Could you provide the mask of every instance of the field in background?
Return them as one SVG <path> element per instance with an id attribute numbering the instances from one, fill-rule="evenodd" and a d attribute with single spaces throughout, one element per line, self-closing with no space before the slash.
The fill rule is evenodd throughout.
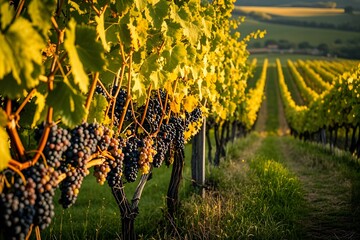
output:
<path id="1" fill-rule="evenodd" d="M 235 11 L 242 11 L 247 13 L 252 12 L 257 12 L 264 13 L 272 15 L 281 16 L 293 17 L 297 17 L 322 16 L 335 16 L 341 14 L 343 14 L 344 10 L 339 8 L 332 9 L 330 8 L 314 8 L 292 7 L 273 7 L 253 6 L 235 6 Z"/>
<path id="2" fill-rule="evenodd" d="M 316 46 L 322 43 L 327 44 L 332 47 L 336 47 L 340 45 L 335 43 L 336 40 L 340 40 L 344 44 L 348 44 L 350 42 L 360 39 L 360 33 L 354 32 L 347 32 L 338 30 L 313 28 L 294 26 L 264 22 L 259 21 L 248 18 L 240 25 L 239 30 L 243 36 L 255 31 L 258 29 L 267 31 L 266 37 L 262 39 L 252 40 L 250 44 L 254 44 L 255 42 L 266 43 L 264 42 L 270 39 L 281 40 L 287 40 L 294 43 L 298 44 L 305 41 L 309 42 L 312 45 Z"/>

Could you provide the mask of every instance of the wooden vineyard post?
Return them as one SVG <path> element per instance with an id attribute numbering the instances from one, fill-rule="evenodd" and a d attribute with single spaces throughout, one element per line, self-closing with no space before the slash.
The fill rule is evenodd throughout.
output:
<path id="1" fill-rule="evenodd" d="M 192 158 L 191 162 L 192 174 L 192 178 L 193 184 L 195 188 L 204 199 L 205 195 L 205 191 L 204 187 L 205 181 L 205 154 L 206 148 L 205 150 L 206 132 L 206 118 L 204 118 L 203 123 L 201 129 L 195 137 L 194 135 L 192 146 Z"/>

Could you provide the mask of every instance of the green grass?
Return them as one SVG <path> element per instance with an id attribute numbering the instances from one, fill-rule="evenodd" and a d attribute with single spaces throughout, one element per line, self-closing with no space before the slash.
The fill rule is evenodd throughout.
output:
<path id="1" fill-rule="evenodd" d="M 276 68 L 274 67 L 269 67 L 268 69 L 266 87 L 265 92 L 266 90 L 267 111 L 266 131 L 276 133 L 279 127 L 278 113 L 279 109 L 278 110 L 277 95 L 277 91 L 276 86 L 277 86 L 275 82 L 277 78 Z"/>
<path id="2" fill-rule="evenodd" d="M 248 18 L 241 24 L 238 29 L 241 32 L 242 36 L 246 36 L 248 34 L 257 30 L 258 29 L 267 31 L 267 33 L 263 39 L 252 40 L 251 43 L 258 42 L 264 44 L 266 40 L 272 39 L 277 40 L 287 40 L 294 43 L 298 44 L 305 41 L 309 42 L 312 46 L 317 46 L 322 43 L 328 44 L 330 48 L 337 47 L 334 40 L 340 39 L 343 43 L 356 39 L 360 39 L 360 33 L 356 32 L 349 32 L 330 29 L 326 29 L 312 28 L 292 26 L 288 25 L 276 24 L 261 22 Z"/>
<path id="3" fill-rule="evenodd" d="M 121 233 L 121 225 L 119 209 L 111 192 L 110 188 L 106 184 L 102 186 L 96 183 L 95 177 L 89 175 L 85 179 L 75 204 L 68 209 L 64 210 L 57 202 L 60 196 L 59 190 L 55 197 L 55 215 L 50 226 L 42 232 L 42 238 L 47 239 L 115 239 L 119 237 Z M 160 221 L 163 217 L 163 211 L 166 206 L 165 199 L 170 178 L 171 172 L 171 167 L 167 168 L 165 165 L 160 168 L 153 171 L 153 178 L 149 180 L 144 189 L 139 205 L 139 214 L 136 219 L 135 224 L 136 233 L 141 234 L 145 232 L 153 231 L 159 226 L 153 222 Z M 186 160 L 184 172 L 184 178 L 181 184 L 179 196 L 183 198 L 188 194 L 190 183 L 190 167 L 191 145 L 188 145 L 185 152 Z M 131 199 L 138 181 L 130 184 L 125 184 L 125 188 L 128 199 Z"/>
<path id="4" fill-rule="evenodd" d="M 278 57 L 279 58 L 281 62 L 285 64 L 288 58 L 289 60 L 295 61 L 299 59 L 306 60 L 316 60 L 314 59 L 323 60 L 331 60 L 334 58 L 330 58 L 318 56 L 309 55 L 299 54 L 291 54 L 285 53 L 287 54 L 274 53 L 270 53 L 268 54 L 251 54 L 249 58 L 249 61 L 250 63 L 253 58 L 257 58 L 257 65 L 260 66 L 262 65 L 265 58 L 268 58 L 270 66 L 271 65 L 275 65 L 275 61 Z"/>
<path id="5" fill-rule="evenodd" d="M 247 85 L 246 92 L 248 92 L 248 90 L 254 88 L 256 86 L 256 82 L 258 81 L 262 71 L 262 62 L 260 66 L 260 63 L 257 63 L 257 65 L 254 70 L 254 74 L 252 78 L 251 78 L 247 81 Z"/>
<path id="6" fill-rule="evenodd" d="M 302 98 L 298 88 L 288 68 L 287 66 L 286 68 L 287 63 L 286 61 L 281 63 L 283 67 L 282 67 L 286 84 L 290 92 L 293 99 L 297 105 L 304 105 L 304 101 Z"/>

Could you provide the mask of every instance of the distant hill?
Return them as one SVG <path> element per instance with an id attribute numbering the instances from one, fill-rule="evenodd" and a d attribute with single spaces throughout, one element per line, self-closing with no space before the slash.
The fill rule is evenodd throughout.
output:
<path id="1" fill-rule="evenodd" d="M 237 0 L 235 4 L 238 6 L 305 6 L 314 7 L 323 5 L 326 6 L 326 2 L 335 2 L 337 7 L 342 8 L 343 8 L 347 6 L 351 6 L 355 9 L 360 10 L 360 0 L 332 0 L 328 1 L 324 0 L 323 1 L 305 0 L 300 1 L 288 0 L 270 0 L 272 1 L 266 0 Z"/>

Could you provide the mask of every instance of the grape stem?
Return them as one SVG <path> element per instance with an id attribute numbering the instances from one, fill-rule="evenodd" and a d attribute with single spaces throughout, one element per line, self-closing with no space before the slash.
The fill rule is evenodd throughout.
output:
<path id="1" fill-rule="evenodd" d="M 17 110 L 14 114 L 16 119 L 19 120 L 20 118 L 19 113 L 20 115 L 20 113 L 26 105 L 28 102 L 33 96 L 36 92 L 37 91 L 34 87 L 28 94 L 21 104 Z"/>
<path id="2" fill-rule="evenodd" d="M 139 123 L 136 118 L 133 104 L 133 101 L 132 100 L 130 101 L 131 105 L 131 109 L 132 115 L 134 119 L 136 125 L 135 127 L 138 125 L 148 136 L 149 134 L 146 130 L 142 125 L 142 124 Z"/>
<path id="3" fill-rule="evenodd" d="M 116 85 L 117 86 L 118 86 L 117 90 L 115 94 L 111 99 L 109 103 L 108 107 L 106 111 L 106 114 L 107 116 L 110 106 L 112 106 L 111 119 L 111 128 L 113 127 L 115 111 L 116 100 L 119 93 L 121 89 L 122 82 L 124 77 L 126 64 L 124 62 L 120 70 L 120 76 L 118 75 L 116 79 L 116 84 L 119 80 L 120 77 L 120 84 Z"/>
<path id="4" fill-rule="evenodd" d="M 21 0 L 19 4 L 17 10 L 16 8 L 16 13 L 15 18 L 19 17 L 24 6 L 25 2 L 25 0 Z"/>
<path id="5" fill-rule="evenodd" d="M 151 89 L 152 91 L 152 85 L 150 84 L 148 91 L 146 105 L 145 104 L 144 114 L 143 112 L 142 118 L 140 124 L 143 125 L 143 123 L 144 123 L 147 111 L 150 99 Z"/>
<path id="6" fill-rule="evenodd" d="M 18 174 L 22 180 L 24 184 L 25 186 L 26 184 L 26 180 L 24 176 L 20 170 L 15 167 L 11 165 L 8 165 L 8 168 L 12 170 Z"/>
<path id="7" fill-rule="evenodd" d="M 111 96 L 110 94 L 107 90 L 103 83 L 102 83 L 100 79 L 98 79 L 97 83 L 102 89 L 105 93 L 107 98 L 110 99 L 112 98 L 112 94 Z"/>
<path id="8" fill-rule="evenodd" d="M 95 74 L 93 76 L 93 81 L 90 88 L 85 105 L 86 113 L 86 115 L 84 121 L 87 121 L 88 116 L 90 108 L 91 102 L 93 98 L 99 77 L 99 72 L 95 72 Z"/>
<path id="9" fill-rule="evenodd" d="M 61 63 L 65 58 L 67 54 L 63 55 L 59 62 L 58 60 L 58 56 L 60 44 L 62 43 L 64 39 L 64 35 L 65 31 L 58 28 L 57 29 L 57 38 L 56 49 L 53 60 L 51 65 L 50 72 L 48 76 L 48 90 L 49 92 L 53 91 L 54 85 L 54 77 L 56 73 L 60 67 Z M 50 124 L 52 123 L 53 113 L 53 108 L 49 107 L 47 112 L 46 119 L 46 124 L 45 124 L 43 133 L 39 142 L 38 147 L 36 151 L 36 153 L 31 162 L 34 164 L 37 162 L 41 155 L 40 153 L 42 153 L 46 145 L 47 140 L 50 132 Z M 56 21 L 54 17 L 52 17 L 51 20 L 55 28 L 58 26 Z"/>
<path id="10" fill-rule="evenodd" d="M 33 229 L 33 226 L 35 225 L 31 224 L 28 232 L 25 239 L 27 240 L 31 238 L 30 237 Z"/>
<path id="11" fill-rule="evenodd" d="M 124 122 L 128 107 L 131 100 L 131 78 L 132 62 L 133 50 L 132 48 L 129 54 L 128 72 L 128 79 L 127 92 L 127 96 L 125 104 L 123 110 L 121 118 L 119 122 L 118 130 L 118 133 L 120 133 Z M 118 86 L 121 87 L 121 86 L 122 85 Z M 122 50 L 123 52 L 123 49 Z M 123 57 L 123 54 L 122 55 Z"/>

